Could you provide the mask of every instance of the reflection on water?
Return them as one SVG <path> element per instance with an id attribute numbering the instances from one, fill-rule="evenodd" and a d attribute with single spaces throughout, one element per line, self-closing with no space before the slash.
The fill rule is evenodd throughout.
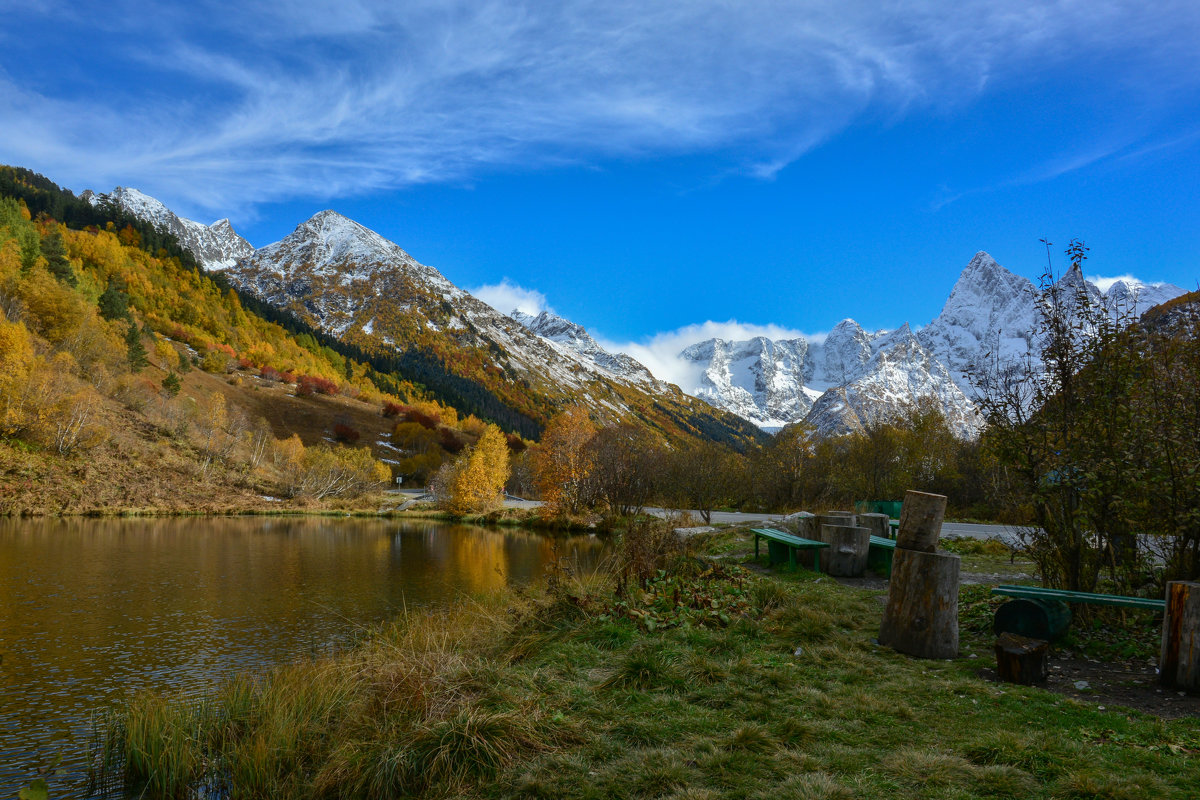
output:
<path id="1" fill-rule="evenodd" d="M 13 797 L 37 770 L 61 754 L 66 774 L 49 779 L 54 798 L 79 791 L 90 713 L 147 687 L 199 693 L 228 676 L 323 651 L 347 642 L 356 630 L 383 620 L 400 608 L 441 603 L 536 580 L 549 560 L 565 555 L 589 569 L 599 557 L 601 544 L 593 538 L 554 539 L 526 533 L 441 524 L 341 518 L 207 518 L 135 520 L 0 520 L 0 798 Z"/>

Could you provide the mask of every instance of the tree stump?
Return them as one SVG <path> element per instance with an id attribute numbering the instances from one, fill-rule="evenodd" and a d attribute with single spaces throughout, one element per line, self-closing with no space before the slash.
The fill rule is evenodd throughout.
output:
<path id="1" fill-rule="evenodd" d="M 1166 687 L 1200 693 L 1200 582 L 1172 581 L 1167 586 L 1160 661 L 1160 681 Z"/>
<path id="2" fill-rule="evenodd" d="M 945 496 L 909 490 L 906 492 L 902 507 L 897 538 L 897 548 L 934 553 L 944 517 L 947 499 Z"/>
<path id="3" fill-rule="evenodd" d="M 820 542 L 820 536 L 818 518 L 813 514 L 806 512 L 801 512 L 790 517 L 794 522 L 793 532 L 800 537 Z M 797 556 L 799 561 L 802 565 L 815 571 L 819 571 L 820 563 L 820 550 L 801 550 Z"/>
<path id="4" fill-rule="evenodd" d="M 1024 685 L 1040 684 L 1046 681 L 1048 676 L 1048 657 L 1049 645 L 1048 641 L 1021 636 L 1011 633 L 1003 633 L 996 639 L 995 650 L 998 677 L 1004 681 Z"/>
<path id="5" fill-rule="evenodd" d="M 890 538 L 890 519 L 887 514 L 875 513 L 857 514 L 857 523 L 860 527 L 864 527 L 870 529 L 872 535 L 884 538 Z"/>
<path id="6" fill-rule="evenodd" d="M 823 550 L 827 555 L 826 574 L 837 577 L 861 577 L 866 569 L 869 549 L 870 529 L 844 525 L 822 525 L 821 540 L 829 543 L 830 547 Z"/>
<path id="7" fill-rule="evenodd" d="M 826 525 L 839 526 L 854 526 L 855 522 L 853 513 L 840 511 L 822 513 L 815 518 L 816 524 L 813 530 L 814 535 L 810 538 L 832 544 L 825 536 L 823 529 Z M 827 572 L 831 548 L 824 548 L 819 551 L 820 572 Z"/>
<path id="8" fill-rule="evenodd" d="M 895 552 L 887 602 L 880 629 L 879 642 L 900 652 L 922 658 L 955 658 L 958 652 L 958 606 L 960 559 L 957 555 L 906 550 L 898 546 Z"/>

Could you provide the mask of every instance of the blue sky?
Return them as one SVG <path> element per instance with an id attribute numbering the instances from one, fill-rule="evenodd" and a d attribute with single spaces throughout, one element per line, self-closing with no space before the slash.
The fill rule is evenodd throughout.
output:
<path id="1" fill-rule="evenodd" d="M 0 1 L 0 161 L 29 167 L 76 191 L 132 185 L 201 222 L 226 216 L 257 247 L 277 240 L 314 212 L 331 207 L 380 232 L 464 288 L 555 310 L 617 345 L 632 342 L 667 347 L 696 334 L 820 334 L 848 315 L 869 328 L 925 324 L 937 314 L 963 265 L 981 248 L 1018 273 L 1035 279 L 1044 264 L 1043 236 L 1063 247 L 1075 236 L 1091 246 L 1090 275 L 1125 275 L 1195 288 L 1200 280 L 1200 4 L 1193 2 L 822 2 L 368 2 L 357 0 L 238 3 L 106 2 Z"/>

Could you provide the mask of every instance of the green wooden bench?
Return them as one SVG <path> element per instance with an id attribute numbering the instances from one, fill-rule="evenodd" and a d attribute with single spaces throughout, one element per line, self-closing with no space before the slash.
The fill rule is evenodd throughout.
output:
<path id="1" fill-rule="evenodd" d="M 760 538 L 768 540 L 768 559 L 771 564 L 781 563 L 785 558 L 794 569 L 797 565 L 796 554 L 798 550 L 808 550 L 813 551 L 814 559 L 814 570 L 819 568 L 819 561 L 816 550 L 829 547 L 828 543 L 808 539 L 775 529 L 769 528 L 753 528 L 755 548 L 755 559 L 759 558 L 759 542 Z"/>
<path id="2" fill-rule="evenodd" d="M 1071 591 L 1029 586 L 1003 585 L 992 588 L 992 593 L 1013 598 L 999 607 L 995 613 L 994 628 L 997 635 L 1008 632 L 1037 639 L 1051 641 L 1063 635 L 1069 626 L 1072 616 L 1069 603 L 1082 603 L 1161 611 L 1165 610 L 1165 600 Z"/>
<path id="3" fill-rule="evenodd" d="M 883 575 L 891 575 L 892 563 L 896 544 L 895 540 L 872 535 L 870 538 L 868 554 L 868 567 L 877 573 Z"/>

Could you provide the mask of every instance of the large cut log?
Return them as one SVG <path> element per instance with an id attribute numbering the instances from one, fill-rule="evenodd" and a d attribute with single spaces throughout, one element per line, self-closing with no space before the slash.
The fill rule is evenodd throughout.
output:
<path id="1" fill-rule="evenodd" d="M 793 521 L 793 532 L 800 537 L 820 542 L 820 536 L 818 518 L 813 514 L 806 512 L 800 512 L 787 518 Z M 820 550 L 802 550 L 797 555 L 800 564 L 815 571 L 820 569 Z"/>
<path id="2" fill-rule="evenodd" d="M 944 516 L 947 500 L 945 496 L 909 490 L 906 492 L 902 507 L 897 538 L 897 548 L 931 553 L 935 552 Z"/>
<path id="3" fill-rule="evenodd" d="M 1160 680 L 1166 687 L 1200 693 L 1200 582 L 1172 581 L 1167 586 L 1160 661 Z"/>
<path id="4" fill-rule="evenodd" d="M 880 629 L 879 643 L 915 657 L 947 659 L 956 657 L 958 650 L 958 606 L 960 557 L 950 554 L 903 550 L 898 546 L 895 552 L 887 602 Z"/>
<path id="5" fill-rule="evenodd" d="M 1031 685 L 1045 682 L 1048 676 L 1048 657 L 1049 643 L 1044 640 L 1026 637 L 1011 633 L 1003 633 L 996 639 L 995 648 L 998 675 L 1001 680 L 1022 685 Z"/>
<path id="6" fill-rule="evenodd" d="M 842 511 L 833 511 L 817 515 L 813 538 L 817 540 L 832 544 L 825 536 L 823 529 L 826 525 L 841 526 L 855 526 L 855 518 L 853 513 Z M 831 548 L 824 548 L 819 553 L 820 571 L 827 574 Z"/>
<path id="7" fill-rule="evenodd" d="M 821 540 L 829 543 L 831 547 L 824 549 L 827 554 L 826 574 L 837 577 L 861 577 L 866 570 L 871 532 L 867 528 L 843 525 L 834 525 L 827 524 L 822 525 Z"/>
<path id="8" fill-rule="evenodd" d="M 872 535 L 884 538 L 890 538 L 890 519 L 887 514 L 875 513 L 857 514 L 857 522 L 858 526 L 870 529 Z"/>

